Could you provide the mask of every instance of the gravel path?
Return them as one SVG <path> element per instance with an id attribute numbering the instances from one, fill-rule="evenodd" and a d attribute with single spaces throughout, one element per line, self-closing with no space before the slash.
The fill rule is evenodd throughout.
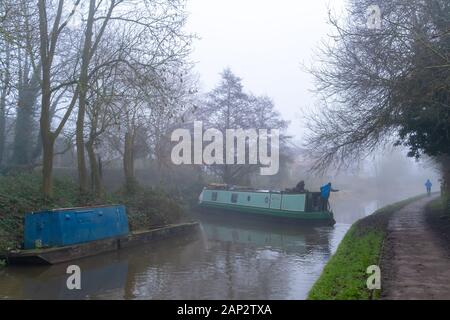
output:
<path id="1" fill-rule="evenodd" d="M 426 197 L 410 204 L 393 214 L 388 224 L 388 234 L 384 246 L 381 270 L 382 274 L 382 299 L 450 299 L 450 259 L 434 233 L 425 222 L 425 208 L 428 202 L 436 197 Z"/>

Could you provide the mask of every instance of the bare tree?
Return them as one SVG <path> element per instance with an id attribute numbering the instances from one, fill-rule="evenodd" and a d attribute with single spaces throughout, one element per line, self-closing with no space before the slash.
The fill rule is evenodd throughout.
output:
<path id="1" fill-rule="evenodd" d="M 133 77 L 144 79 L 146 73 L 152 76 L 159 73 L 161 68 L 181 65 L 189 50 L 191 36 L 182 32 L 186 17 L 181 1 L 144 1 L 139 3 L 122 0 L 99 1 L 91 0 L 87 10 L 80 5 L 80 1 L 74 1 L 67 9 L 64 0 L 57 1 L 56 7 L 42 0 L 39 3 L 40 56 L 42 67 L 42 77 L 41 86 L 42 96 L 40 125 L 43 147 L 44 194 L 51 195 L 51 179 L 53 146 L 55 140 L 61 132 L 72 114 L 73 109 L 78 106 L 76 129 L 77 156 L 80 190 L 85 192 L 89 183 L 85 161 L 85 134 L 84 130 L 88 87 L 91 78 L 102 69 L 118 65 L 128 74 L 133 74 Z M 117 45 L 113 45 L 112 50 L 101 63 L 93 66 L 91 62 L 101 42 L 110 40 L 104 38 L 105 32 L 117 40 Z M 51 99 L 64 89 L 67 106 L 57 112 L 59 120 L 53 131 L 50 115 Z M 88 18 L 77 28 L 83 30 L 83 37 L 75 36 L 68 26 L 76 12 Z M 72 50 L 67 47 L 75 42 L 82 42 L 81 50 Z M 50 32 L 48 25 L 49 21 L 53 21 Z M 65 70 L 66 78 L 61 70 Z"/>
<path id="2" fill-rule="evenodd" d="M 218 86 L 208 93 L 206 97 L 205 102 L 201 104 L 198 114 L 208 127 L 217 129 L 225 135 L 226 129 L 277 129 L 283 132 L 287 127 L 288 123 L 282 119 L 280 114 L 276 110 L 273 102 L 269 97 L 263 96 L 261 97 L 245 92 L 240 78 L 233 74 L 230 69 L 225 69 L 222 73 L 222 79 Z M 250 184 L 250 179 L 252 174 L 260 168 L 256 165 L 249 165 L 219 164 L 206 167 L 221 178 L 225 183 L 234 184 L 240 183 L 245 184 Z M 281 142 L 288 138 L 282 135 Z M 248 146 L 249 141 L 246 141 Z"/>
<path id="3" fill-rule="evenodd" d="M 102 137 L 104 133 L 119 122 L 120 111 L 116 103 L 116 97 L 115 84 L 117 77 L 116 68 L 106 69 L 91 80 L 87 97 L 88 104 L 86 104 L 86 113 L 88 117 L 88 122 L 89 132 L 85 144 L 89 160 L 91 176 L 91 190 L 95 197 L 100 198 L 103 194 L 103 189 L 101 166 L 102 164 L 100 155 L 96 153 L 96 146 L 100 146 L 102 141 Z"/>
<path id="4" fill-rule="evenodd" d="M 55 130 L 52 130 L 51 117 L 51 104 L 52 96 L 62 85 L 61 83 L 55 86 L 51 71 L 55 68 L 54 64 L 56 60 L 59 64 L 64 63 L 64 61 L 57 61 L 57 50 L 59 46 L 61 34 L 74 14 L 76 8 L 79 4 L 79 0 L 74 3 L 72 9 L 69 14 L 64 14 L 64 0 L 59 0 L 54 13 L 52 26 L 49 32 L 49 23 L 51 19 L 48 13 L 48 3 L 44 0 L 38 0 L 39 20 L 40 57 L 42 74 L 41 85 L 41 100 L 40 127 L 43 149 L 43 192 L 46 197 L 51 197 L 53 193 L 53 185 L 52 181 L 53 173 L 53 166 L 54 144 L 57 137 L 59 136 L 71 114 L 77 100 L 79 92 L 79 87 L 75 88 L 71 99 L 61 119 L 57 125 Z"/>
<path id="5" fill-rule="evenodd" d="M 3 37 L 1 37 L 2 48 L 4 48 L 3 52 L 0 52 L 2 56 L 2 71 L 0 74 L 0 165 L 3 159 L 5 149 L 6 131 L 6 123 L 7 105 L 6 100 L 10 90 L 11 84 L 11 47 L 9 42 Z M 1 36 L 4 34 L 0 34 Z"/>
<path id="6" fill-rule="evenodd" d="M 355 1 L 349 2 L 345 19 L 340 20 L 330 15 L 330 22 L 335 30 L 332 41 L 323 45 L 320 52 L 321 62 L 317 67 L 311 70 L 317 81 L 317 91 L 322 102 L 315 111 L 307 116 L 310 132 L 307 144 L 312 156 L 317 160 L 314 168 L 322 170 L 330 166 L 342 167 L 365 157 L 381 145 L 394 143 L 407 145 L 411 151 L 410 156 L 420 156 L 421 151 L 433 156 L 431 140 L 420 145 L 416 138 L 429 136 L 434 132 L 449 137 L 449 92 L 447 83 L 450 69 L 448 63 L 450 59 L 448 43 L 450 35 L 450 6 L 448 1 L 435 0 L 429 1 L 382 0 L 375 2 L 381 7 L 381 27 L 372 28 L 368 23 L 368 8 L 373 5 L 373 1 Z M 440 152 L 448 153 L 449 149 L 444 148 L 445 143 L 439 139 L 441 145 Z M 419 127 L 429 131 L 420 133 Z M 432 73 L 436 76 L 434 80 L 430 77 Z M 419 119 L 424 122 L 411 122 Z"/>
<path id="7" fill-rule="evenodd" d="M 96 0 L 90 0 L 85 32 L 83 49 L 81 57 L 81 64 L 78 84 L 79 88 L 79 99 L 77 120 L 76 127 L 76 135 L 77 155 L 78 171 L 80 190 L 82 193 L 86 193 L 88 188 L 88 178 L 85 160 L 85 154 L 84 149 L 85 145 L 84 138 L 84 127 L 86 108 L 86 101 L 88 86 L 88 73 L 90 62 L 98 47 L 109 21 L 116 6 L 122 2 L 121 0 L 111 0 L 106 10 L 107 10 L 106 16 L 103 18 L 97 34 L 93 36 L 94 23 L 96 19 L 95 15 L 102 3 L 96 4 Z"/>

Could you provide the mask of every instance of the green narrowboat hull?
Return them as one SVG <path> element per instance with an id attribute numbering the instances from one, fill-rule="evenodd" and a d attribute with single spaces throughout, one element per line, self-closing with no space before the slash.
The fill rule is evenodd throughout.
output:
<path id="1" fill-rule="evenodd" d="M 333 224 L 335 223 L 334 217 L 332 212 L 328 211 L 306 212 L 292 211 L 269 208 L 255 207 L 246 206 L 230 204 L 217 203 L 205 202 L 201 202 L 199 205 L 201 208 L 208 209 L 208 211 L 214 211 L 229 212 L 252 215 L 256 215 L 260 216 L 265 217 L 277 218 L 290 221 L 300 221 L 321 222 L 325 222 Z"/>

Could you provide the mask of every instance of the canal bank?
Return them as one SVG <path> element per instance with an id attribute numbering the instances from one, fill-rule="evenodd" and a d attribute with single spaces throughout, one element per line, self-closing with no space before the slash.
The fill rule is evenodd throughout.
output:
<path id="1" fill-rule="evenodd" d="M 361 299 L 365 300 L 378 299 L 384 294 L 383 289 L 383 276 L 382 279 L 382 290 L 368 290 L 366 282 L 369 275 L 366 272 L 368 266 L 375 265 L 381 265 L 382 271 L 382 275 L 384 267 L 388 268 L 389 262 L 385 260 L 388 255 L 385 250 L 384 242 L 389 236 L 390 231 L 389 226 L 391 220 L 398 213 L 407 214 L 409 206 L 419 206 L 418 212 L 424 212 L 423 206 L 431 200 L 424 196 L 418 196 L 387 206 L 360 220 L 353 224 L 341 242 L 336 252 L 325 266 L 321 275 L 312 288 L 309 293 L 308 298 L 313 300 L 348 299 Z"/>

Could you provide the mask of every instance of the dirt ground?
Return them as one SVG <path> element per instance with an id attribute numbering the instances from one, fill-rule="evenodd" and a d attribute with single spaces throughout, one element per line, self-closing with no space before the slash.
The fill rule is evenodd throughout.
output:
<path id="1" fill-rule="evenodd" d="M 393 214 L 388 225 L 387 236 L 384 244 L 381 263 L 382 281 L 381 299 L 404 299 L 408 300 L 419 299 L 450 299 L 450 260 L 447 249 L 439 234 L 433 226 L 427 222 L 426 208 L 428 203 L 436 197 L 426 197 L 410 204 Z"/>

